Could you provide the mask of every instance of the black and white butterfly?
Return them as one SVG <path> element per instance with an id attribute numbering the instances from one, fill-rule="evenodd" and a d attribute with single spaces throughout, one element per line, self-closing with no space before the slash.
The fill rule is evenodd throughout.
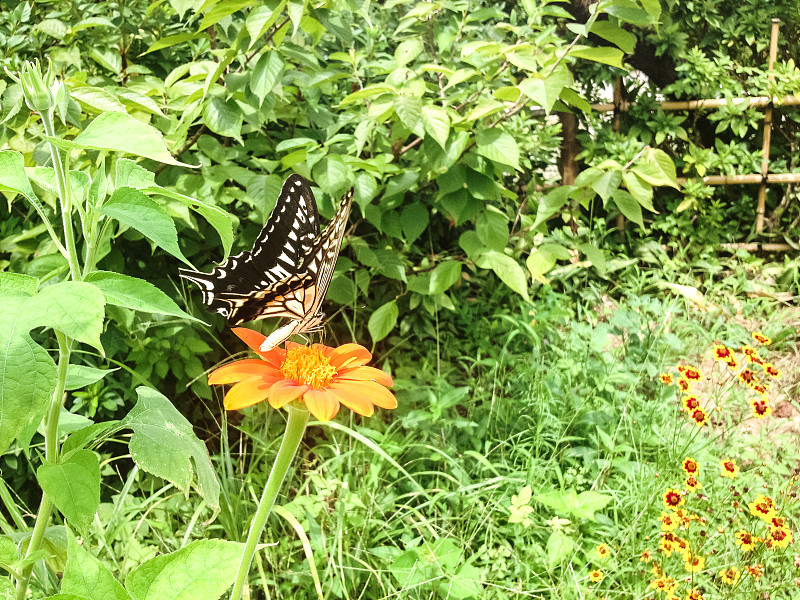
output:
<path id="1" fill-rule="evenodd" d="M 216 312 L 226 317 L 228 325 L 233 326 L 252 320 L 274 317 L 286 317 L 290 321 L 270 334 L 260 348 L 264 351 L 274 348 L 292 335 L 317 329 L 325 316 L 320 310 L 334 271 L 353 198 L 352 188 L 343 196 L 335 215 L 321 234 L 315 198 L 308 182 L 300 175 L 292 175 L 285 181 L 275 207 L 255 242 L 253 249 L 230 257 L 210 273 L 181 269 L 180 276 L 199 285 L 209 311 Z"/>

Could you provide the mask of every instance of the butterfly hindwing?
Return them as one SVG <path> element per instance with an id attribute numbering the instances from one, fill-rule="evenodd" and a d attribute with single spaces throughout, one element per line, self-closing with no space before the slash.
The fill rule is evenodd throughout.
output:
<path id="1" fill-rule="evenodd" d="M 180 269 L 180 275 L 200 286 L 204 302 L 210 310 L 224 315 L 231 326 L 258 319 L 280 317 L 291 319 L 295 326 L 279 328 L 286 331 L 273 346 L 278 344 L 290 335 L 317 327 L 322 318 L 319 308 L 327 291 L 338 256 L 353 197 L 352 188 L 342 199 L 336 213 L 322 234 L 319 233 L 319 219 L 315 200 L 308 182 L 298 175 L 291 175 L 284 184 L 275 207 L 255 243 L 252 251 L 230 257 L 210 273 L 204 273 Z"/>

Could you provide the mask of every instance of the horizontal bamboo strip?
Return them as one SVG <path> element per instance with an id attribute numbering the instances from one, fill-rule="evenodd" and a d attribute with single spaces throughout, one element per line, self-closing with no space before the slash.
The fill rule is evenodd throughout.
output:
<path id="1" fill-rule="evenodd" d="M 728 99 L 702 99 L 689 101 L 663 101 L 655 104 L 666 111 L 713 109 L 728 104 Z M 749 101 L 750 107 L 764 107 L 771 104 L 775 106 L 789 106 L 800 105 L 800 96 L 789 95 L 781 99 L 763 96 L 736 98 L 731 99 L 734 104 L 738 105 Z M 609 112 L 614 111 L 615 107 L 613 103 L 592 104 L 591 109 L 601 112 Z M 618 108 L 623 112 L 628 111 L 634 103 L 623 100 Z"/>
<path id="2" fill-rule="evenodd" d="M 765 243 L 761 244 L 755 243 L 724 243 L 719 245 L 722 249 L 734 251 L 741 249 L 743 249 L 749 252 L 754 251 L 786 251 L 795 249 L 792 246 L 786 243 Z"/>
<path id="3" fill-rule="evenodd" d="M 758 184 L 762 183 L 762 176 L 759 174 L 748 174 L 731 176 L 723 175 L 717 175 L 707 176 L 702 178 L 703 183 L 707 185 L 749 184 Z M 781 173 L 777 174 L 767 174 L 766 179 L 767 183 L 783 184 L 794 183 L 800 183 L 800 173 Z M 678 185 L 684 185 L 692 179 L 689 178 L 677 178 Z"/>

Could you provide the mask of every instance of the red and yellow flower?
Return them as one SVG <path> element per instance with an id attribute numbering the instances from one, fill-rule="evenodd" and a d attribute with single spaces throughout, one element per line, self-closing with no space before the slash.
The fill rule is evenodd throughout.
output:
<path id="1" fill-rule="evenodd" d="M 684 482 L 687 489 L 691 491 L 696 491 L 702 488 L 702 483 L 693 476 L 688 476 Z"/>
<path id="2" fill-rule="evenodd" d="M 686 600 L 704 600 L 704 597 L 700 590 L 693 588 L 687 593 Z"/>
<path id="3" fill-rule="evenodd" d="M 754 580 L 758 580 L 763 574 L 763 564 L 759 564 L 751 566 L 746 566 L 745 569 L 751 576 Z"/>
<path id="4" fill-rule="evenodd" d="M 684 393 L 689 392 L 691 388 L 691 382 L 687 379 L 681 377 L 677 380 L 677 384 L 680 391 Z"/>
<path id="5" fill-rule="evenodd" d="M 713 346 L 713 350 L 712 350 L 715 360 L 726 362 L 730 361 L 731 359 L 735 360 L 734 355 L 732 349 L 727 347 L 722 344 L 717 343 Z"/>
<path id="6" fill-rule="evenodd" d="M 665 385 L 669 385 L 673 383 L 673 375 L 669 373 L 661 373 L 660 376 L 660 382 Z"/>
<path id="7" fill-rule="evenodd" d="M 771 414 L 772 410 L 766 397 L 762 396 L 763 397 L 752 399 L 750 402 L 752 409 L 753 416 L 758 419 L 762 419 Z"/>
<path id="8" fill-rule="evenodd" d="M 754 340 L 760 344 L 765 346 L 771 344 L 772 342 L 771 338 L 768 337 L 759 332 L 752 332 L 751 335 Z"/>
<path id="9" fill-rule="evenodd" d="M 765 539 L 765 545 L 770 549 L 775 550 L 785 548 L 792 542 L 793 538 L 791 531 L 787 528 L 781 527 L 779 528 L 772 528 Z"/>
<path id="10" fill-rule="evenodd" d="M 690 381 L 700 381 L 702 378 L 702 374 L 700 370 L 696 368 L 689 366 L 685 366 L 682 373 L 684 378 Z"/>
<path id="11" fill-rule="evenodd" d="M 765 362 L 762 366 L 765 373 L 771 377 L 777 379 L 781 377 L 781 371 L 779 370 L 770 363 Z"/>
<path id="12" fill-rule="evenodd" d="M 696 409 L 700 408 L 700 401 L 698 397 L 694 395 L 688 395 L 683 397 L 681 401 L 684 410 L 685 410 L 690 414 Z"/>
<path id="13" fill-rule="evenodd" d="M 732 586 L 737 583 L 741 575 L 740 571 L 735 567 L 730 568 L 719 572 L 719 575 L 724 583 L 726 583 Z"/>
<path id="14" fill-rule="evenodd" d="M 385 388 L 393 385 L 392 379 L 386 372 L 365 365 L 373 358 L 370 352 L 358 344 L 347 344 L 334 348 L 318 344 L 307 347 L 287 341 L 285 349 L 277 348 L 264 352 L 258 350 L 266 337 L 256 331 L 235 327 L 234 331 L 260 358 L 239 360 L 219 368 L 209 375 L 209 384 L 234 384 L 225 396 L 224 405 L 227 410 L 237 410 L 267 400 L 273 408 L 278 409 L 293 401 L 301 401 L 318 421 L 328 421 L 334 417 L 342 404 L 362 416 L 372 416 L 375 406 L 390 409 L 397 408 L 396 398 Z"/>
<path id="15" fill-rule="evenodd" d="M 658 519 L 662 522 L 661 530 L 665 532 L 673 531 L 679 526 L 680 520 L 676 518 L 675 513 L 671 512 L 666 512 L 662 511 L 661 515 Z"/>
<path id="16" fill-rule="evenodd" d="M 708 416 L 706 412 L 701 408 L 696 408 L 690 412 L 690 417 L 694 420 L 698 427 L 702 427 L 707 424 L 708 420 Z"/>
<path id="17" fill-rule="evenodd" d="M 743 551 L 748 552 L 752 551 L 755 547 L 756 542 L 756 538 L 749 532 L 745 530 L 739 530 L 735 535 L 735 544 L 740 547 Z"/>
<path id="18" fill-rule="evenodd" d="M 741 383 L 749 387 L 758 383 L 757 374 L 752 370 L 748 368 L 744 368 L 737 376 Z"/>
<path id="19" fill-rule="evenodd" d="M 684 504 L 685 500 L 681 490 L 679 490 L 668 488 L 663 495 L 663 501 L 665 508 L 669 510 L 677 508 Z"/>
<path id="20" fill-rule="evenodd" d="M 758 494 L 755 499 L 754 502 L 747 504 L 751 514 L 760 518 L 766 522 L 769 523 L 772 518 L 777 515 L 774 502 L 772 498 L 763 494 Z"/>
<path id="21" fill-rule="evenodd" d="M 690 476 L 694 476 L 698 475 L 699 471 L 699 465 L 695 459 L 690 457 L 688 457 L 683 460 L 682 467 L 686 474 Z"/>
<path id="22" fill-rule="evenodd" d="M 702 571 L 705 567 L 705 558 L 702 556 L 691 556 L 691 555 L 686 558 L 684 565 L 685 569 L 689 572 L 695 573 Z"/>
<path id="23" fill-rule="evenodd" d="M 721 477 L 726 477 L 732 479 L 736 478 L 739 472 L 739 468 L 735 460 L 727 458 L 720 462 L 722 468 L 721 473 Z"/>

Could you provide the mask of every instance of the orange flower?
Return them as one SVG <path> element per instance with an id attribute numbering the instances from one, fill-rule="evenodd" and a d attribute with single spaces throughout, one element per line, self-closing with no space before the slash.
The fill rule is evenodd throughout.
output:
<path id="1" fill-rule="evenodd" d="M 689 556 L 685 561 L 685 569 L 689 572 L 695 573 L 703 570 L 705 566 L 705 558 L 701 556 Z"/>
<path id="2" fill-rule="evenodd" d="M 684 459 L 682 466 L 687 475 L 692 476 L 696 476 L 699 472 L 699 466 L 696 460 L 692 458 L 688 457 Z"/>
<path id="3" fill-rule="evenodd" d="M 749 574 L 753 577 L 754 580 L 758 580 L 763 574 L 763 564 L 758 564 L 751 566 L 746 566 L 745 568 Z"/>
<path id="4" fill-rule="evenodd" d="M 764 335 L 759 332 L 752 332 L 751 335 L 753 339 L 762 345 L 766 346 L 772 344 L 772 339 Z"/>
<path id="5" fill-rule="evenodd" d="M 721 577 L 723 582 L 733 586 L 737 583 L 741 575 L 739 571 L 735 566 L 730 568 L 719 572 L 719 576 Z"/>
<path id="6" fill-rule="evenodd" d="M 767 522 L 769 522 L 772 518 L 776 516 L 776 512 L 774 502 L 770 497 L 762 494 L 758 494 L 753 502 L 748 504 L 751 514 L 758 517 Z"/>
<path id="7" fill-rule="evenodd" d="M 757 393 L 762 395 L 766 395 L 769 390 L 769 385 L 762 383 L 757 383 L 753 385 L 752 384 L 751 389 Z"/>
<path id="8" fill-rule="evenodd" d="M 742 550 L 748 552 L 752 551 L 755 547 L 755 539 L 752 534 L 745 530 L 739 530 L 735 535 L 735 544 L 741 547 Z"/>
<path id="9" fill-rule="evenodd" d="M 661 374 L 660 375 L 660 382 L 665 385 L 668 385 L 672 384 L 673 380 L 673 375 L 669 373 L 663 373 Z"/>
<path id="10" fill-rule="evenodd" d="M 234 328 L 233 332 L 249 346 L 261 358 L 239 360 L 219 368 L 209 375 L 208 384 L 223 384 L 236 383 L 226 394 L 224 403 L 227 410 L 237 410 L 267 400 L 273 408 L 278 409 L 295 400 L 301 400 L 318 421 L 328 421 L 336 415 L 341 404 L 364 416 L 372 416 L 375 406 L 390 409 L 397 408 L 396 398 L 385 388 L 393 385 L 392 378 L 385 372 L 365 365 L 371 358 L 371 353 L 358 344 L 347 344 L 334 348 L 318 344 L 304 346 L 286 341 L 286 349 L 277 348 L 264 352 L 258 350 L 266 337 L 255 331 L 243 328 Z"/>
<path id="11" fill-rule="evenodd" d="M 666 509 L 673 509 L 683 505 L 685 501 L 683 496 L 681 490 L 677 490 L 668 488 L 663 495 L 663 502 Z"/>
<path id="12" fill-rule="evenodd" d="M 685 410 L 690 414 L 696 409 L 700 408 L 700 402 L 698 397 L 694 395 L 689 395 L 682 398 L 682 404 Z"/>
<path id="13" fill-rule="evenodd" d="M 689 380 L 682 377 L 677 380 L 677 384 L 681 392 L 686 392 L 690 391 L 691 384 Z"/>
<path id="14" fill-rule="evenodd" d="M 747 358 L 749 362 L 753 362 L 753 357 L 758 356 L 758 352 L 755 348 L 748 346 L 742 346 L 740 350 Z"/>
<path id="15" fill-rule="evenodd" d="M 604 578 L 604 574 L 602 570 L 596 569 L 592 571 L 591 571 L 589 575 L 591 582 L 596 583 L 600 581 Z"/>
<path id="16" fill-rule="evenodd" d="M 764 371 L 771 377 L 777 379 L 781 377 L 781 371 L 777 369 L 770 363 L 764 363 L 763 366 Z"/>
<path id="17" fill-rule="evenodd" d="M 652 555 L 650 551 L 648 550 L 644 550 L 640 555 L 640 561 L 642 562 L 649 563 L 652 559 Z"/>
<path id="18" fill-rule="evenodd" d="M 720 462 L 722 469 L 721 476 L 733 479 L 738 475 L 739 469 L 738 465 L 734 459 L 726 459 Z"/>
<path id="19" fill-rule="evenodd" d="M 758 419 L 762 419 L 771 414 L 772 410 L 770 406 L 766 397 L 763 397 L 759 399 L 754 399 L 750 401 L 750 403 L 752 408 L 753 416 Z"/>
<path id="20" fill-rule="evenodd" d="M 707 424 L 708 416 L 706 412 L 701 408 L 697 408 L 690 412 L 691 418 L 695 421 L 698 427 L 702 427 Z"/>

